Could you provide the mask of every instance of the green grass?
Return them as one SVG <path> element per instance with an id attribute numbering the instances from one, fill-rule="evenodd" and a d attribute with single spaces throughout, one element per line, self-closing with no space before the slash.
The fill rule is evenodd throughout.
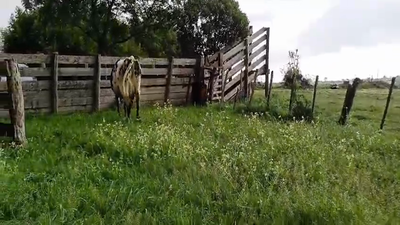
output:
<path id="1" fill-rule="evenodd" d="M 385 106 L 388 93 L 388 89 L 361 89 L 356 91 L 353 107 L 350 114 L 349 124 L 357 126 L 370 125 L 378 129 L 379 129 Z M 346 91 L 345 89 L 339 89 L 335 90 L 327 89 L 318 89 L 315 107 L 316 114 L 319 120 L 326 121 L 335 122 L 339 119 Z M 394 89 L 392 95 L 390 105 L 386 119 L 384 129 L 386 133 L 396 135 L 400 138 L 400 89 Z M 287 114 L 288 108 L 288 100 L 290 96 L 290 90 L 278 88 L 276 88 L 271 91 L 271 101 L 279 104 Z M 311 103 L 313 92 L 313 90 L 298 90 L 299 95 L 303 95 Z M 255 98 L 261 98 L 264 94 L 264 90 L 258 90 L 255 95 Z"/>
<path id="2" fill-rule="evenodd" d="M 321 90 L 318 97 L 317 108 L 319 120 L 313 124 L 301 122 L 286 123 L 267 119 L 271 117 L 246 116 L 236 113 L 231 107 L 185 108 L 157 107 L 142 109 L 142 122 L 126 122 L 113 111 L 102 112 L 94 115 L 79 114 L 59 116 L 40 116 L 27 119 L 26 125 L 29 144 L 26 148 L 17 150 L 5 145 L 0 150 L 0 224 L 230 224 L 338 224 L 400 224 L 400 161 L 399 144 L 392 129 L 379 132 L 379 118 L 383 109 L 381 95 L 374 92 L 364 94 L 360 92 L 356 96 L 365 95 L 366 103 L 357 102 L 349 126 L 343 127 L 336 125 L 340 110 L 342 92 Z M 286 91 L 274 90 L 273 105 L 284 112 Z M 399 121 L 398 101 L 394 101 L 389 114 L 388 126 L 395 128 L 393 121 Z M 362 109 L 370 109 L 371 97 L 379 104 L 371 112 Z M 365 115 L 367 120 L 354 115 Z"/>

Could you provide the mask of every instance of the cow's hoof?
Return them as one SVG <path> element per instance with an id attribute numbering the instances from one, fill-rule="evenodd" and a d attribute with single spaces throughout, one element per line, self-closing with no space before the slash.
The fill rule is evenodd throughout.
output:
<path id="1" fill-rule="evenodd" d="M 136 117 L 136 121 L 139 121 L 140 123 L 141 119 L 140 117 Z"/>

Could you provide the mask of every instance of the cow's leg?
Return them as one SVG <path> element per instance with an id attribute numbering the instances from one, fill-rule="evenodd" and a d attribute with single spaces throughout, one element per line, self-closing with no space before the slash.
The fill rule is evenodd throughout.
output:
<path id="1" fill-rule="evenodd" d="M 128 117 L 128 107 L 129 107 L 124 100 L 124 116 L 127 117 Z"/>
<path id="2" fill-rule="evenodd" d="M 117 110 L 117 111 L 120 116 L 120 104 L 119 99 L 117 95 L 115 95 L 115 98 Z"/>
<path id="3" fill-rule="evenodd" d="M 127 113 L 128 119 L 130 119 L 132 106 L 133 106 L 133 102 L 131 101 L 130 101 L 128 106 L 127 107 Z"/>
<path id="4" fill-rule="evenodd" d="M 139 113 L 140 109 L 140 94 L 136 94 L 135 98 L 136 96 L 136 117 L 139 121 L 140 117 Z"/>

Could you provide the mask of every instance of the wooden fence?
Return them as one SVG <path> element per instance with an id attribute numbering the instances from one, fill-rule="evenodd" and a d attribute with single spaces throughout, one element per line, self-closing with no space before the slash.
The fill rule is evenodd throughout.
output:
<path id="1" fill-rule="evenodd" d="M 162 103 L 168 100 L 175 105 L 188 104 L 193 102 L 194 95 L 199 96 L 200 89 L 195 90 L 192 97 L 192 88 L 203 82 L 207 85 L 209 100 L 216 101 L 229 101 L 243 88 L 248 97 L 250 84 L 257 78 L 250 71 L 258 69 L 258 75 L 269 75 L 269 38 L 270 28 L 263 27 L 255 33 L 251 31 L 245 40 L 223 49 L 214 55 L 198 59 L 181 59 L 149 58 L 139 59 L 143 69 L 141 85 L 141 104 L 147 104 Z M 14 58 L 18 64 L 25 64 L 29 67 L 20 67 L 21 77 L 30 77 L 31 81 L 22 81 L 22 87 L 24 96 L 25 108 L 26 112 L 54 112 L 95 111 L 110 107 L 115 101 L 114 95 L 110 87 L 110 76 L 113 65 L 120 57 L 100 56 L 81 56 L 50 54 L 52 55 L 38 54 L 10 54 L 0 53 L 0 68 L 5 68 L 5 61 Z M 0 81 L 0 93 L 7 93 L 7 83 Z M 0 105 L 0 116 L 7 116 L 8 112 Z M 6 71 L 0 69 L 0 75 L 6 75 Z"/>
<path id="2" fill-rule="evenodd" d="M 82 56 L 60 55 L 56 53 L 54 55 L 36 54 L 8 54 L 0 53 L 0 58 L 1 68 L 5 68 L 5 60 L 13 58 L 20 64 L 27 64 L 28 68 L 20 67 L 20 72 L 22 77 L 31 77 L 33 80 L 21 82 L 25 101 L 25 110 L 28 112 L 62 112 L 85 111 L 97 110 L 107 108 L 115 102 L 114 95 L 110 87 L 110 78 L 111 70 L 113 65 L 119 57 L 95 56 Z M 191 102 L 191 84 L 195 80 L 191 78 L 195 75 L 197 59 L 192 59 L 145 58 L 140 60 L 143 70 L 143 74 L 141 84 L 141 104 L 147 104 L 160 103 L 165 102 L 167 98 L 171 103 L 177 105 Z M 7 89 L 7 82 L 0 82 L 0 93 L 6 93 Z M 4 117 L 8 115 L 8 111 L 0 106 L 0 116 Z M 6 71 L 2 70 L 0 74 L 6 76 Z"/>
<path id="3" fill-rule="evenodd" d="M 239 90 L 243 87 L 247 97 L 249 93 L 249 87 L 252 82 L 255 82 L 255 74 L 249 76 L 250 71 L 258 69 L 258 75 L 265 75 L 267 85 L 269 70 L 269 41 L 270 27 L 264 27 L 254 33 L 250 30 L 248 37 L 241 42 L 237 43 L 230 48 L 226 48 L 215 54 L 205 59 L 205 67 L 213 67 L 222 68 L 219 74 L 213 77 L 210 75 L 213 79 L 206 79 L 209 83 L 211 99 L 215 101 L 228 101 L 232 99 Z M 230 71 L 225 77 L 225 75 L 228 70 Z M 239 74 L 243 71 L 242 76 Z"/>

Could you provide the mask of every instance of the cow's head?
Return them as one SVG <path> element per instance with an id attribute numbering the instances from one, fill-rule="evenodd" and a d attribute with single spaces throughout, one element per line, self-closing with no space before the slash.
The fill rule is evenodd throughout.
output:
<path id="1" fill-rule="evenodd" d="M 124 74 L 128 72 L 129 73 L 133 72 L 133 74 L 137 77 L 141 75 L 141 67 L 139 63 L 139 60 L 133 56 L 131 56 L 126 58 L 125 58 L 121 67 L 121 73 Z"/>

